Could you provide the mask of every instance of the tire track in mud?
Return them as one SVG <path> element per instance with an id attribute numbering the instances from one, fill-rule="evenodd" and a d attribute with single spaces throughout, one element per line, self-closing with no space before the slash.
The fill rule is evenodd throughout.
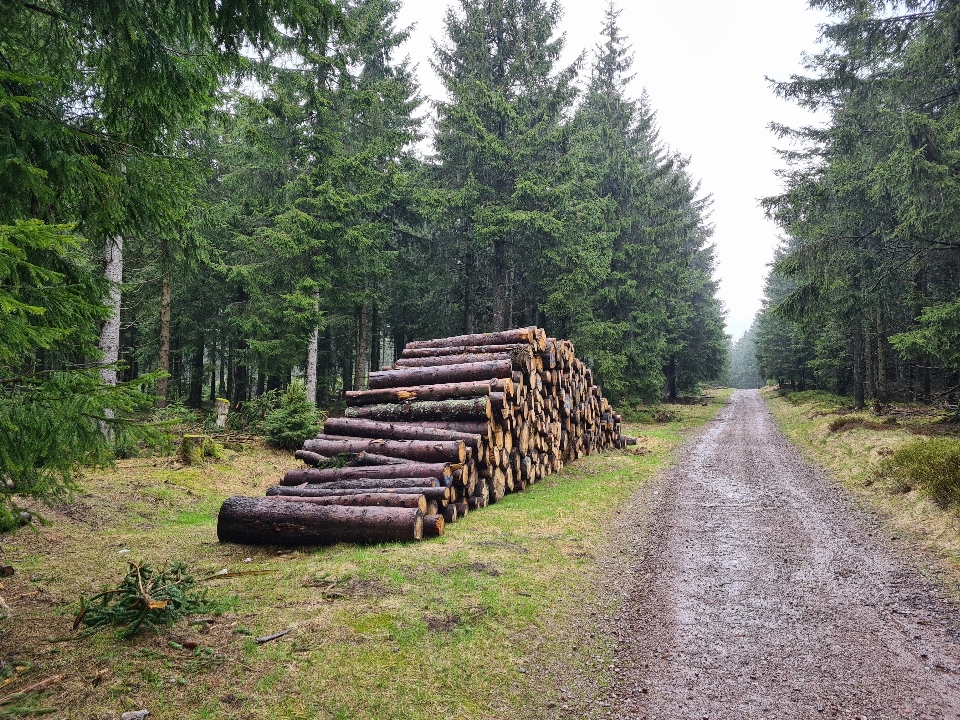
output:
<path id="1" fill-rule="evenodd" d="M 634 533 L 634 563 L 623 571 L 628 587 L 610 633 L 616 646 L 612 685 L 602 705 L 610 716 L 664 720 L 715 718 L 776 720 L 782 718 L 960 718 L 960 622 L 955 608 L 938 597 L 934 588 L 881 543 L 878 521 L 855 508 L 846 494 L 812 467 L 778 430 L 766 405 L 756 391 L 739 391 L 646 497 L 655 501 L 645 533 Z"/>

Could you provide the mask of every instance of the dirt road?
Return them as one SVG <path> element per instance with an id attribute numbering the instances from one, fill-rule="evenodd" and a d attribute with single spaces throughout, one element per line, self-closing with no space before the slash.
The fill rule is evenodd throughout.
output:
<path id="1" fill-rule="evenodd" d="M 845 494 L 806 462 L 777 429 L 762 399 L 753 391 L 739 391 L 684 455 L 684 459 L 648 493 L 653 503 L 649 527 L 634 538 L 636 559 L 629 569 L 625 604 L 613 631 L 617 646 L 613 685 L 607 705 L 613 717 L 676 720 L 683 718 L 884 718 L 960 718 L 960 650 L 957 612 L 938 598 L 932 587 L 889 548 L 891 536 L 869 513 L 855 509 Z"/>

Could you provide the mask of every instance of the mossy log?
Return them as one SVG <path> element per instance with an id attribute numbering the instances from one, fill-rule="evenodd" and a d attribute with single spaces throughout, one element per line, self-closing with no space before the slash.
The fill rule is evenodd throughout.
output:
<path id="1" fill-rule="evenodd" d="M 418 509 L 381 507 L 325 506 L 302 502 L 281 502 L 269 497 L 231 497 L 224 502 L 218 515 L 217 534 L 221 542 L 293 546 L 306 545 L 324 545 L 342 542 L 362 543 L 421 540 L 423 536 L 423 515 Z"/>
<path id="2" fill-rule="evenodd" d="M 197 465 L 206 458 L 220 459 L 222 456 L 219 447 L 210 436 L 198 434 L 186 434 L 182 436 L 178 452 L 178 460 L 185 465 Z"/>

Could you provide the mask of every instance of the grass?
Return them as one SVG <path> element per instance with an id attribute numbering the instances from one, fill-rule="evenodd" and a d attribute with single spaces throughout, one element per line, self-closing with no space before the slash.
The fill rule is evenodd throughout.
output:
<path id="1" fill-rule="evenodd" d="M 783 432 L 809 456 L 843 484 L 863 506 L 884 519 L 886 537 L 906 540 L 916 551 L 917 562 L 923 562 L 925 571 L 933 571 L 950 592 L 960 594 L 960 508 L 955 501 L 960 483 L 960 440 L 956 436 L 960 428 L 940 423 L 941 413 L 918 406 L 893 406 L 878 415 L 871 411 L 849 412 L 849 400 L 817 391 L 778 396 L 771 388 L 763 392 Z"/>
<path id="2" fill-rule="evenodd" d="M 730 393 L 721 390 L 709 404 L 676 406 L 668 423 L 629 426 L 626 431 L 641 437 L 638 446 L 583 459 L 532 487 L 451 526 L 444 537 L 420 543 L 292 549 L 219 544 L 214 529 L 221 500 L 232 494 L 260 494 L 293 463 L 289 455 L 250 445 L 204 467 L 180 467 L 164 459 L 138 458 L 119 462 L 115 471 L 87 476 L 84 491 L 73 503 L 45 513 L 53 524 L 36 533 L 26 528 L 4 540 L 3 559 L 18 571 L 0 586 L 13 615 L 0 623 L 0 667 L 13 673 L 0 683 L 0 710 L 5 697 L 47 677 L 58 678 L 36 701 L 66 717 L 113 718 L 130 709 L 149 708 L 152 718 L 311 719 L 529 718 L 557 716 L 565 706 L 579 718 L 592 699 L 575 693 L 566 682 L 578 676 L 598 677 L 597 658 L 608 652 L 591 637 L 588 609 L 602 591 L 597 559 L 617 550 L 605 528 L 631 495 L 669 462 L 682 439 L 713 416 Z M 78 599 L 119 583 L 129 559 L 155 564 L 184 561 L 198 578 L 221 571 L 270 570 L 268 574 L 233 577 L 204 583 L 220 610 L 209 624 L 177 626 L 124 641 L 109 630 L 84 640 L 69 639 Z M 291 634 L 259 646 L 254 638 L 291 628 Z M 190 640 L 199 643 L 193 652 L 178 648 Z"/>

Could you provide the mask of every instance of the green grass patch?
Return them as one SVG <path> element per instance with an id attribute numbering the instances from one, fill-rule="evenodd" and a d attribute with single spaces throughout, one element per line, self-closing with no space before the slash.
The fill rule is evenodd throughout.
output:
<path id="1" fill-rule="evenodd" d="M 916 487 L 938 506 L 945 509 L 953 505 L 960 505 L 960 439 L 940 437 L 938 438 L 918 438 L 900 447 L 880 463 L 877 472 L 879 476 L 889 478 L 900 492 L 909 492 Z"/>
<path id="2" fill-rule="evenodd" d="M 553 718 L 562 703 L 586 709 L 593 699 L 562 700 L 571 672 L 603 684 L 595 659 L 610 652 L 593 639 L 582 613 L 598 596 L 601 575 L 596 559 L 617 552 L 616 540 L 603 531 L 626 501 L 672 458 L 681 441 L 715 414 L 730 393 L 723 391 L 707 403 L 677 406 L 669 423 L 630 425 L 625 431 L 640 438 L 637 446 L 585 458 L 529 488 L 450 526 L 443 537 L 420 543 L 290 549 L 219 544 L 215 532 L 216 507 L 230 494 L 260 494 L 294 463 L 289 455 L 251 446 L 201 475 L 150 459 L 121 460 L 116 470 L 87 478 L 85 493 L 76 503 L 49 514 L 53 524 L 38 536 L 23 530 L 5 540 L 4 559 L 18 569 L 1 590 L 16 615 L 0 623 L 0 657 L 16 653 L 35 667 L 22 683 L 59 673 L 68 678 L 49 703 L 69 717 L 118 716 L 126 710 L 148 707 L 152 718 L 322 718 L 422 720 L 439 716 L 462 718 Z M 117 584 L 129 560 L 157 563 L 184 561 L 199 578 L 219 571 L 272 570 L 270 574 L 233 577 L 204 583 L 219 612 L 208 625 L 184 622 L 125 641 L 103 634 L 81 641 L 50 643 L 51 638 L 70 635 L 78 598 Z M 290 634 L 260 645 L 254 639 L 288 629 Z"/>

